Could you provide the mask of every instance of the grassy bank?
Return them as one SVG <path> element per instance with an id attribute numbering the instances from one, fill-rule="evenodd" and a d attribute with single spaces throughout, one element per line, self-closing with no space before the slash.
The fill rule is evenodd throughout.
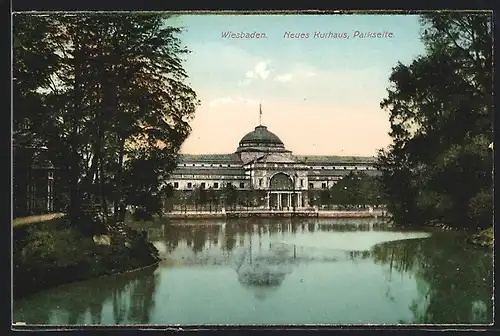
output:
<path id="1" fill-rule="evenodd" d="M 70 226 L 64 218 L 56 218 L 36 225 L 25 225 L 13 227 L 13 264 L 14 268 L 13 281 L 13 293 L 15 299 L 33 294 L 44 289 L 72 282 L 111 274 L 124 272 L 154 264 L 159 260 L 156 248 L 146 240 L 146 238 L 137 231 L 127 227 L 122 239 L 111 242 L 107 241 L 96 243 L 92 237 L 85 236 Z"/>
<path id="2" fill-rule="evenodd" d="M 486 229 L 479 232 L 469 237 L 468 236 L 467 242 L 477 245 L 482 247 L 493 248 L 494 242 L 494 232 L 493 227 Z"/>

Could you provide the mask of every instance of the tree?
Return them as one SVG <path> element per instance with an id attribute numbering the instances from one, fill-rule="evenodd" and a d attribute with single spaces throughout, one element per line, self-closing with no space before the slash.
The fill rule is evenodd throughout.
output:
<path id="1" fill-rule="evenodd" d="M 207 192 L 207 198 L 209 205 L 209 210 L 211 213 L 213 205 L 217 210 L 218 199 L 216 191 L 211 187 L 210 187 Z"/>
<path id="2" fill-rule="evenodd" d="M 190 132 L 189 123 L 198 103 L 195 92 L 183 82 L 188 77 L 182 66 L 182 57 L 189 52 L 181 44 L 177 36 L 182 30 L 168 26 L 168 15 L 156 14 L 125 14 L 113 15 L 101 14 L 89 16 L 59 15 L 44 16 L 18 15 L 14 17 L 14 26 L 15 120 L 16 130 L 29 128 L 30 135 L 49 148 L 52 161 L 65 173 L 69 185 L 70 215 L 74 224 L 81 222 L 82 200 L 100 204 L 107 217 L 110 202 L 113 206 L 113 221 L 120 220 L 119 216 L 128 204 L 140 202 L 148 189 L 155 198 L 161 194 L 161 185 L 175 166 L 178 149 Z M 141 175 L 138 167 L 144 167 L 148 176 Z"/>
<path id="3" fill-rule="evenodd" d="M 475 216 L 471 210 L 471 204 L 477 207 L 476 200 L 490 204 L 492 198 L 478 195 L 492 195 L 492 156 L 487 147 L 493 141 L 492 108 L 492 41 L 490 16 L 482 14 L 426 14 L 420 18 L 423 27 L 422 40 L 426 47 L 426 53 L 416 59 L 408 66 L 400 63 L 394 68 L 390 78 L 391 85 L 388 91 L 388 97 L 382 101 L 381 107 L 388 110 L 393 142 L 389 148 L 380 151 L 377 164 L 382 173 L 381 180 L 388 199 L 390 209 L 397 221 L 419 223 L 431 220 L 441 220 L 457 226 L 491 225 L 490 221 L 484 223 L 484 219 L 492 216 Z M 483 218 L 483 223 L 479 222 L 476 218 Z"/>
<path id="4" fill-rule="evenodd" d="M 230 183 L 223 187 L 222 191 L 222 195 L 225 201 L 225 206 L 233 207 L 237 204 L 238 200 L 238 191 L 234 185 Z"/>

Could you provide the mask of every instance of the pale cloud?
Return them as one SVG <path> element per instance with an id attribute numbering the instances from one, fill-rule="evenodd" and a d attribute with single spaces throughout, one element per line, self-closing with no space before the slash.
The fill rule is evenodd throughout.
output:
<path id="1" fill-rule="evenodd" d="M 270 61 L 260 61 L 255 67 L 254 72 L 263 79 L 267 79 L 270 74 L 273 70 L 272 69 L 268 69 L 268 64 L 269 66 Z"/>
<path id="2" fill-rule="evenodd" d="M 222 97 L 211 100 L 208 104 L 209 107 L 218 107 L 222 105 L 233 104 L 258 105 L 259 101 L 254 99 L 246 98 L 240 95 L 236 96 Z"/>
<path id="3" fill-rule="evenodd" d="M 214 106 L 222 105 L 234 102 L 233 98 L 229 97 L 220 97 L 222 98 L 217 98 L 211 101 L 210 101 L 208 105 L 211 107 L 216 107 Z"/>
<path id="4" fill-rule="evenodd" d="M 237 85 L 241 87 L 241 86 L 245 86 L 250 84 L 252 81 L 252 79 L 251 78 L 247 78 L 244 80 L 240 80 Z"/>
<path id="5" fill-rule="evenodd" d="M 275 78 L 276 81 L 283 82 L 291 81 L 293 77 L 293 75 L 289 73 L 288 74 L 278 75 Z"/>
<path id="6" fill-rule="evenodd" d="M 254 81 L 255 80 L 266 80 L 274 70 L 269 68 L 269 64 L 272 62 L 268 60 L 265 61 L 261 61 L 257 62 L 257 63 L 252 70 L 247 71 L 245 75 L 245 79 L 238 82 L 238 86 L 244 86 L 248 85 Z"/>
<path id="7" fill-rule="evenodd" d="M 287 82 L 292 81 L 292 79 L 302 80 L 317 75 L 318 70 L 307 64 L 296 64 L 290 68 L 289 72 L 275 76 L 274 80 L 281 82 Z"/>

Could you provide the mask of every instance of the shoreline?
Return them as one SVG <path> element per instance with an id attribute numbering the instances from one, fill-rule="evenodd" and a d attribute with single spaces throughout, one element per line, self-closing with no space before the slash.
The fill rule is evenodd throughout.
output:
<path id="1" fill-rule="evenodd" d="M 164 259 L 160 259 L 148 265 L 142 266 L 132 269 L 94 276 L 86 278 L 69 281 L 56 285 L 47 287 L 25 295 L 20 295 L 13 298 L 13 301 L 26 299 L 44 291 L 69 285 L 87 281 L 92 280 L 102 279 L 108 277 L 127 274 L 141 271 L 154 266 L 158 266 L 158 264 Z"/>
<path id="2" fill-rule="evenodd" d="M 235 211 L 222 211 L 218 212 L 202 211 L 186 211 L 188 212 L 178 211 L 165 213 L 162 217 L 168 219 L 217 219 L 240 218 L 252 218 L 256 217 L 261 218 L 273 218 L 277 217 L 288 218 L 296 217 L 309 218 L 388 218 L 387 213 L 380 210 L 371 211 L 358 211 L 336 210 L 329 210 L 307 211 L 303 210 L 291 211 L 263 210 L 237 210 Z"/>
<path id="3" fill-rule="evenodd" d="M 97 275 L 87 277 L 68 281 L 59 284 L 47 286 L 33 291 L 26 294 L 25 295 L 19 294 L 17 296 L 12 292 L 13 301 L 26 299 L 44 291 L 53 289 L 54 288 L 63 287 L 67 285 L 78 283 L 90 280 L 94 280 L 101 279 L 112 276 L 121 275 L 137 272 L 152 267 L 157 266 L 164 259 L 159 259 L 150 264 L 138 267 L 131 269 Z"/>

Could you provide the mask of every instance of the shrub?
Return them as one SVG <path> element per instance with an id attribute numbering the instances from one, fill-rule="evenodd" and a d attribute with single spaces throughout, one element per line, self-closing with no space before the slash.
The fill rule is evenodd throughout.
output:
<path id="1" fill-rule="evenodd" d="M 22 261 L 29 262 L 31 261 L 42 264 L 50 264 L 54 266 L 64 266 L 73 264 L 84 256 L 81 250 L 91 249 L 93 242 L 88 238 L 82 237 L 76 230 L 72 229 L 59 230 L 51 229 L 41 230 L 37 228 L 29 229 L 28 241 L 22 252 Z"/>
<path id="2" fill-rule="evenodd" d="M 469 216 L 473 224 L 474 224 L 479 228 L 487 228 L 492 226 L 493 222 L 493 196 L 491 190 L 482 190 L 470 199 L 468 213 L 469 211 Z"/>

